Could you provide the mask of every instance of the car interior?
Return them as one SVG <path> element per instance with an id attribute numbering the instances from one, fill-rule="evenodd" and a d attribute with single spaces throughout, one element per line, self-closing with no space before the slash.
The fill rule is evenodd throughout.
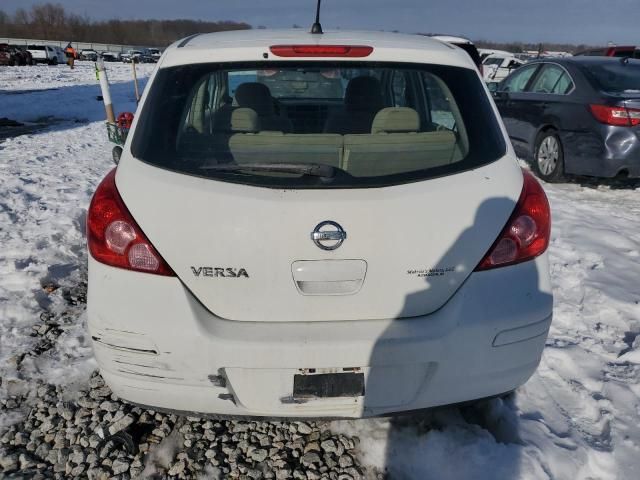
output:
<path id="1" fill-rule="evenodd" d="M 425 169 L 457 162 L 465 157 L 468 146 L 465 129 L 453 98 L 444 82 L 431 75 L 422 80 L 418 72 L 391 72 L 388 76 L 358 75 L 346 81 L 343 98 L 273 97 L 269 87 L 259 81 L 241 82 L 230 97 L 229 93 L 229 77 L 224 71 L 208 75 L 197 84 L 186 104 L 177 141 L 177 149 L 185 158 L 206 157 L 209 162 L 242 164 L 259 162 L 280 163 L 316 163 L 334 166 L 354 176 L 379 176 Z"/>

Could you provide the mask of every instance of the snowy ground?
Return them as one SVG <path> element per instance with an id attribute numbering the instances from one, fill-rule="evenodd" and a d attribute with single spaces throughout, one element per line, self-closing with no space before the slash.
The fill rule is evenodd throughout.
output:
<path id="1" fill-rule="evenodd" d="M 539 371 L 511 399 L 490 401 L 478 408 L 452 408 L 406 419 L 333 422 L 332 430 L 360 437 L 360 463 L 388 470 L 391 478 L 448 479 L 638 479 L 640 451 L 640 188 L 613 184 L 598 187 L 574 183 L 561 185 L 545 185 L 553 210 L 553 228 L 550 256 L 555 298 L 554 321 Z M 92 64 L 81 62 L 73 72 L 65 66 L 0 68 L 0 116 L 22 121 L 47 123 L 46 129 L 0 142 L 0 400 L 30 390 L 38 379 L 63 385 L 70 396 L 86 383 L 95 365 L 83 325 L 84 306 L 69 301 L 69 291 L 85 282 L 84 220 L 91 193 L 102 176 L 113 166 L 102 120 L 104 113 Z M 117 111 L 135 109 L 130 65 L 109 64 L 109 72 Z M 43 345 L 43 337 L 31 334 L 42 322 L 41 313 L 60 317 L 59 333 L 53 345 Z M 0 411 L 0 431 L 21 418 L 20 408 Z M 148 76 L 153 66 L 139 65 L 139 76 Z"/>

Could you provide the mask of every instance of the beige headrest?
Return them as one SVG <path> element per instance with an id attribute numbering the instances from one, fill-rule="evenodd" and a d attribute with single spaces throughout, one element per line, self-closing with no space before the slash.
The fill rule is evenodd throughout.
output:
<path id="1" fill-rule="evenodd" d="M 260 123 L 257 112 L 252 109 L 248 108 L 236 108 L 231 115 L 231 129 L 232 131 L 248 133 L 255 133 L 260 131 Z"/>
<path id="2" fill-rule="evenodd" d="M 372 125 L 371 133 L 375 134 L 380 133 L 395 133 L 418 132 L 420 129 L 420 121 L 418 113 L 413 109 L 405 107 L 388 107 L 379 111 L 374 118 Z"/>

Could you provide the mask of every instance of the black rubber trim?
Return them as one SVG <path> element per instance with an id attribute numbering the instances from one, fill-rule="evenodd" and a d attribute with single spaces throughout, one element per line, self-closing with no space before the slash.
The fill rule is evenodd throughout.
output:
<path id="1" fill-rule="evenodd" d="M 183 39 L 181 43 L 176 47 L 178 48 L 182 48 L 186 46 L 192 39 L 202 34 L 198 33 L 197 33 Z"/>

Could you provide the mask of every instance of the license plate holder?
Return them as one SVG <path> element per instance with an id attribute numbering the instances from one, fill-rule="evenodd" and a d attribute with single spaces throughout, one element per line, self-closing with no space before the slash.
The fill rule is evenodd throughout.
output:
<path id="1" fill-rule="evenodd" d="M 365 392 L 364 373 L 349 372 L 341 373 L 312 374 L 304 375 L 298 374 L 294 375 L 293 398 L 329 398 L 352 397 L 363 396 Z"/>

